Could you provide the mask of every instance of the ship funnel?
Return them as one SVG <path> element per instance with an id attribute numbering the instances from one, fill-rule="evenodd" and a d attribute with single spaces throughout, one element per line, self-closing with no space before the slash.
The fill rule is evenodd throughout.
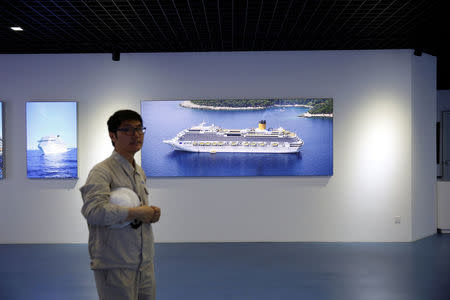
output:
<path id="1" fill-rule="evenodd" d="M 259 124 L 258 128 L 261 130 L 265 130 L 266 128 L 266 120 L 262 120 L 258 122 L 260 123 Z"/>

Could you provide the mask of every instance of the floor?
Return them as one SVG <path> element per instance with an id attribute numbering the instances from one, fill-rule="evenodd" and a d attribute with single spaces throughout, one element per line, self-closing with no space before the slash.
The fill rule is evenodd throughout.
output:
<path id="1" fill-rule="evenodd" d="M 233 299 L 296 299 L 395 300 L 450 300 L 450 234 L 440 234 L 411 243 L 171 243 L 160 243 L 156 245 L 157 300 L 192 299 L 198 300 Z M 29 244 L 25 245 L 0 245 L 0 300 L 16 299 L 97 299 L 93 276 L 89 268 L 89 260 L 86 244 Z"/>

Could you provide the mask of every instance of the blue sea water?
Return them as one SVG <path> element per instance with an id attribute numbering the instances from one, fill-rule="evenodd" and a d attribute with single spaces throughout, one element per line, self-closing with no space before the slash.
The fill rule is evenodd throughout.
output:
<path id="1" fill-rule="evenodd" d="M 43 155 L 40 150 L 27 150 L 27 178 L 78 178 L 77 167 L 77 148 L 71 148 L 68 152 L 60 154 Z"/>
<path id="2" fill-rule="evenodd" d="M 141 111 L 144 123 L 147 130 L 142 151 L 142 167 L 148 177 L 187 176 L 295 176 L 299 175 L 318 176 L 329 176 L 333 174 L 333 118 L 302 118 L 298 116 L 304 113 L 309 109 L 302 107 L 279 107 L 263 110 L 215 111 L 184 108 L 178 105 L 183 101 L 141 101 Z M 164 144 L 163 140 L 173 138 L 182 130 L 199 124 L 203 121 L 224 128 L 237 129 L 258 127 L 259 120 L 266 120 L 268 129 L 282 127 L 297 134 L 305 142 L 299 153 L 287 154 L 224 153 L 196 153 L 180 151 L 174 151 L 171 146 Z"/>

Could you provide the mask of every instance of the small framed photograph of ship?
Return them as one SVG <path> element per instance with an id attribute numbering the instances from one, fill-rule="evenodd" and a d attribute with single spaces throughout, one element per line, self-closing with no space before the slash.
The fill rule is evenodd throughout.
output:
<path id="1" fill-rule="evenodd" d="M 183 176 L 190 177 L 203 176 L 331 176 L 333 172 L 333 98 L 297 98 L 295 99 L 227 99 L 163 101 L 141 101 L 141 114 L 147 131 L 142 150 L 142 166 L 148 177 L 160 177 Z"/>
<path id="2" fill-rule="evenodd" d="M 77 102 L 69 101 L 34 101 L 26 103 L 27 150 L 27 178 L 50 178 L 69 179 L 78 177 L 77 146 Z"/>
<path id="3" fill-rule="evenodd" d="M 4 154 L 3 147 L 4 147 L 3 142 L 3 102 L 0 102 L 0 179 L 3 179 L 4 177 L 4 157 L 3 152 Z"/>

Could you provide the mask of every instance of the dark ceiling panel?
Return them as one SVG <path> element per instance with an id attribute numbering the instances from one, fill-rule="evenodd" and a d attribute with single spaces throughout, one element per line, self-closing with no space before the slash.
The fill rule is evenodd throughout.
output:
<path id="1" fill-rule="evenodd" d="M 0 53 L 102 53 L 116 51 L 127 52 L 235 51 L 304 50 L 387 49 L 417 49 L 438 57 L 438 89 L 450 89 L 450 50 L 446 42 L 450 33 L 446 23 L 449 13 L 449 0 L 311 0 L 300 1 L 294 0 L 106 0 L 23 0 L 19 1 L 0 1 Z M 22 26 L 24 32 L 12 32 L 10 26 Z"/>

